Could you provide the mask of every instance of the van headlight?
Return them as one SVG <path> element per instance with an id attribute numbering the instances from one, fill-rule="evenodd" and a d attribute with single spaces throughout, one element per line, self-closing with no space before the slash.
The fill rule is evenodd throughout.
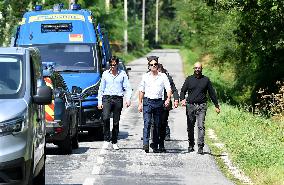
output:
<path id="1" fill-rule="evenodd" d="M 25 125 L 24 126 L 25 121 L 25 117 L 24 116 L 20 116 L 22 117 L 19 117 L 2 122 L 0 122 L 0 136 L 2 136 L 12 134 L 16 134 L 22 131 Z"/>

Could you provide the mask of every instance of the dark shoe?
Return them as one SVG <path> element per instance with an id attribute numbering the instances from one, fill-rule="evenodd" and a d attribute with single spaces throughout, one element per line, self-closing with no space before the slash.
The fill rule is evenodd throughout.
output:
<path id="1" fill-rule="evenodd" d="M 156 148 L 154 148 L 153 151 L 153 153 L 160 153 L 160 150 Z"/>
<path id="2" fill-rule="evenodd" d="M 197 153 L 203 155 L 204 154 L 203 149 L 204 148 L 200 147 L 199 146 L 198 151 Z"/>
<path id="3" fill-rule="evenodd" d="M 166 153 L 167 152 L 165 148 L 164 147 L 159 149 L 161 153 Z"/>
<path id="4" fill-rule="evenodd" d="M 166 135 L 165 138 L 166 141 L 170 141 L 170 135 Z"/>
<path id="5" fill-rule="evenodd" d="M 147 153 L 149 153 L 149 145 L 143 145 L 143 150 Z"/>
<path id="6" fill-rule="evenodd" d="M 150 148 L 154 149 L 155 147 L 154 148 L 154 143 L 150 143 Z"/>
<path id="7" fill-rule="evenodd" d="M 194 151 L 194 147 L 190 146 L 189 148 L 188 146 L 188 151 L 189 153 Z"/>

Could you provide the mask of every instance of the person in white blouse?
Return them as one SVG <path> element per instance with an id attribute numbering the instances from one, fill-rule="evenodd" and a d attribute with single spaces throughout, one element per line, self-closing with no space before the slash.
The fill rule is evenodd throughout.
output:
<path id="1" fill-rule="evenodd" d="M 139 87 L 139 98 L 138 111 L 141 112 L 143 111 L 144 126 L 143 131 L 143 149 L 147 154 L 149 151 L 149 141 L 150 129 L 152 122 L 152 116 L 153 118 L 154 127 L 153 134 L 153 152 L 155 153 L 159 152 L 158 148 L 159 142 L 159 126 L 161 113 L 163 109 L 163 103 L 166 107 L 169 106 L 170 98 L 172 93 L 170 83 L 166 75 L 167 74 L 162 73 L 158 71 L 158 56 L 147 56 L 149 72 L 145 73 L 142 77 Z M 167 97 L 164 101 L 164 88 L 167 92 Z"/>

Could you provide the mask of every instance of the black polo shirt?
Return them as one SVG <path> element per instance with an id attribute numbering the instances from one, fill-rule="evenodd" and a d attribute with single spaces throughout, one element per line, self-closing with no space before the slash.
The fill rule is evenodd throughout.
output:
<path id="1" fill-rule="evenodd" d="M 180 94 L 180 100 L 186 99 L 185 98 L 186 93 L 188 93 L 187 102 L 192 104 L 195 103 L 201 104 L 202 103 L 206 103 L 207 101 L 207 92 L 208 92 L 211 99 L 215 106 L 215 107 L 219 107 L 217 98 L 216 93 L 213 87 L 209 78 L 203 75 L 199 78 L 198 78 L 194 75 L 192 75 L 187 77 L 182 87 Z"/>

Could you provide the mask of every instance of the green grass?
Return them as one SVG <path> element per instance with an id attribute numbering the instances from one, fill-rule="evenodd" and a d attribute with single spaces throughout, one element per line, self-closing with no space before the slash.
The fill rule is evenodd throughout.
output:
<path id="1" fill-rule="evenodd" d="M 210 128 L 215 131 L 220 141 L 225 144 L 225 147 L 234 164 L 244 171 L 246 175 L 250 177 L 254 184 L 265 185 L 284 185 L 284 123 L 262 118 L 251 114 L 243 109 L 225 103 L 221 103 L 221 112 L 218 116 L 214 111 L 214 107 L 211 105 L 208 110 L 206 120 L 206 131 Z M 194 51 L 182 48 L 180 51 L 184 62 L 184 74 L 189 75 L 193 73 L 193 64 L 198 61 L 204 62 L 204 68 L 203 73 L 210 78 L 218 93 L 218 97 L 223 96 L 222 99 L 227 100 L 226 92 L 229 95 L 234 83 L 234 71 L 228 66 L 220 66 L 214 65 L 209 61 L 202 61 L 204 58 L 208 57 L 198 50 L 194 50 Z M 231 179 L 237 184 L 241 184 L 241 182 L 234 178 L 228 171 L 225 165 L 220 158 L 216 154 L 216 160 L 224 174 Z M 220 155 L 223 151 L 213 145 L 213 141 L 207 138 L 207 143 L 213 152 Z"/>
<path id="2" fill-rule="evenodd" d="M 225 104 L 221 104 L 221 114 L 217 115 L 214 113 L 213 106 L 211 106 L 206 118 L 207 120 L 206 124 L 207 128 L 212 128 L 216 133 L 221 142 L 225 143 L 226 148 L 229 152 L 232 159 L 248 176 L 250 176 L 255 184 L 270 184 L 279 185 L 284 183 L 284 134 L 284 122 L 277 122 L 259 117 L 253 115 L 241 109 Z"/>

